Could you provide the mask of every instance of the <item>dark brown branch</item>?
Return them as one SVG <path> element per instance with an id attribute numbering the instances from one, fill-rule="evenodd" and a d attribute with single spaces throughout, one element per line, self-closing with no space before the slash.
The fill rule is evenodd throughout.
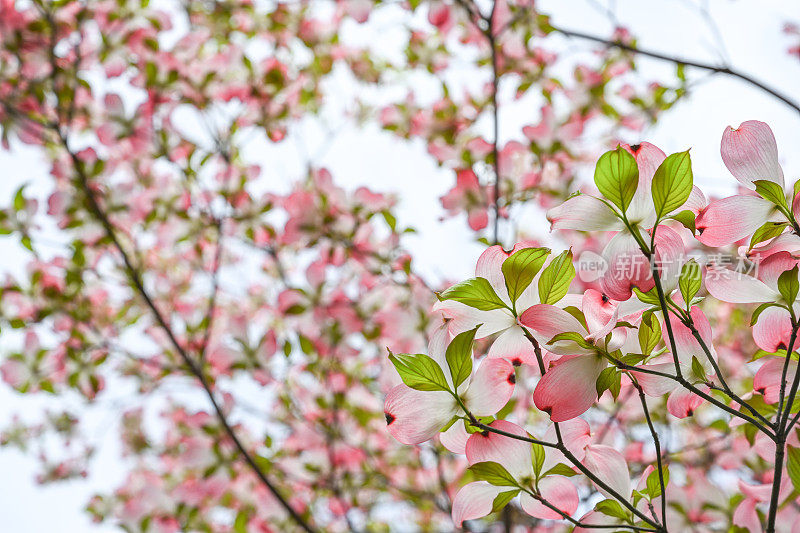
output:
<path id="1" fill-rule="evenodd" d="M 296 524 L 308 533 L 316 532 L 281 494 L 273 483 L 269 480 L 240 440 L 215 397 L 212 387 L 203 371 L 191 357 L 178 340 L 168 323 L 145 288 L 141 275 L 117 236 L 115 228 L 95 197 L 81 160 L 70 148 L 67 137 L 59 129 L 56 133 L 71 159 L 78 178 L 79 184 L 86 197 L 90 211 L 102 226 L 106 235 L 122 258 L 125 270 L 136 291 L 151 311 L 158 326 L 165 332 L 170 342 L 194 377 L 198 379 L 216 414 L 224 430 L 239 452 L 248 466 L 263 484 L 274 496 Z"/>

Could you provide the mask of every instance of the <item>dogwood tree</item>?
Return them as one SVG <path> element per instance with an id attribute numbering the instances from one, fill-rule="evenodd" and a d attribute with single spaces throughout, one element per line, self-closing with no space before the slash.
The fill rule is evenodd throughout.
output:
<path id="1" fill-rule="evenodd" d="M 130 532 L 482 530 L 481 520 L 534 531 L 585 530 L 671 531 L 702 530 L 794 531 L 800 482 L 797 393 L 798 189 L 782 175 L 775 136 L 764 122 L 750 121 L 723 133 L 721 157 L 741 186 L 742 194 L 709 201 L 694 184 L 689 151 L 666 155 L 652 143 L 620 144 L 618 138 L 636 136 L 686 94 L 690 69 L 731 76 L 800 111 L 791 98 L 728 65 L 708 64 L 639 48 L 630 30 L 620 27 L 607 37 L 556 26 L 532 1 L 238 1 L 0 1 L 0 128 L 4 150 L 33 147 L 49 171 L 17 189 L 0 215 L 0 228 L 22 268 L 3 273 L 0 315 L 9 350 L 0 356 L 3 381 L 17 393 L 48 402 L 39 419 L 17 418 L 2 430 L 0 443 L 32 452 L 42 462 L 38 480 L 47 484 L 88 475 L 99 444 L 92 413 L 113 413 L 126 480 L 86 503 L 92 518 Z M 487 245 L 471 279 L 440 287 L 417 272 L 393 194 L 367 187 L 345 188 L 318 155 L 301 149 L 311 130 L 334 139 L 336 124 L 420 145 L 453 185 L 440 201 L 447 216 L 466 216 L 466 230 Z M 545 232 L 518 239 L 514 219 L 525 204 L 546 209 L 556 244 L 544 248 Z M 636 69 L 641 55 L 674 65 L 674 77 L 650 81 Z M 525 125 L 506 143 L 501 138 L 500 108 L 525 112 Z M 556 41 L 565 37 L 588 45 L 594 54 L 577 60 Z M 577 183 L 577 171 L 595 162 L 595 190 Z M 398 39 L 385 38 L 388 19 Z M 613 148 L 599 156 L 597 143 Z"/>

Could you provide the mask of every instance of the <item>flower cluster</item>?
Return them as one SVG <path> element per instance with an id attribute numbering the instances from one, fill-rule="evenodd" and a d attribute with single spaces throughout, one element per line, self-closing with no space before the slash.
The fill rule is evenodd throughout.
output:
<path id="1" fill-rule="evenodd" d="M 390 356 L 403 383 L 388 392 L 385 409 L 389 432 L 403 443 L 418 444 L 440 433 L 440 443 L 455 453 L 465 454 L 473 480 L 454 499 L 453 519 L 457 524 L 498 511 L 518 496 L 521 509 L 532 517 L 565 521 L 582 530 L 604 525 L 659 531 L 696 520 L 711 529 L 733 527 L 756 533 L 798 520 L 791 488 L 800 486 L 800 450 L 797 430 L 799 374 L 796 359 L 800 281 L 798 277 L 798 186 L 786 188 L 774 136 L 766 123 L 751 120 L 724 132 L 721 145 L 722 159 L 744 192 L 709 202 L 694 184 L 689 151 L 667 155 L 651 144 L 621 145 L 600 157 L 595 168 L 596 193 L 578 193 L 547 213 L 554 230 L 613 231 L 599 258 L 608 267 L 590 278 L 582 293 L 568 292 L 576 274 L 571 250 L 559 254 L 523 241 L 507 253 L 499 245 L 488 248 L 477 261 L 476 276 L 440 292 L 431 313 L 444 321 L 427 354 Z M 687 507 L 698 472 L 682 463 L 666 465 L 672 445 L 657 426 L 674 424 L 671 419 L 692 421 L 699 433 L 742 443 L 736 453 L 760 458 L 761 465 L 746 466 L 760 485 L 738 484 L 745 497 L 719 503 L 719 493 L 693 496 L 719 512 L 695 514 Z M 751 312 L 752 340 L 758 348 L 749 378 L 738 377 L 732 388 L 728 369 L 740 363 L 726 358 L 730 349 L 718 350 L 707 310 L 730 304 L 760 304 Z M 621 453 L 607 444 L 607 428 L 592 430 L 593 412 L 601 410 L 603 397 L 629 425 L 644 424 L 654 446 L 655 457 L 641 448 Z M 713 262 L 699 264 L 690 253 L 740 243 L 741 263 L 757 263 L 741 272 Z M 578 502 L 575 474 L 580 474 L 604 498 L 588 510 Z M 472 378 L 472 342 L 482 338 L 484 357 Z M 632 489 L 631 474 L 639 471 L 641 481 Z M 719 466 L 728 470 L 743 467 L 735 461 Z M 519 422 L 541 429 L 530 434 Z M 705 405 L 702 418 L 693 415 Z"/>

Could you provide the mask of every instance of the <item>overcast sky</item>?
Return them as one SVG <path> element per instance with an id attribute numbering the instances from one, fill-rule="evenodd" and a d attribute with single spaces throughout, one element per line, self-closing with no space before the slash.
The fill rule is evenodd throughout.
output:
<path id="1" fill-rule="evenodd" d="M 339 132 L 321 162 L 331 168 L 337 181 L 349 187 L 365 184 L 377 190 L 397 192 L 401 199 L 399 218 L 402 224 L 415 226 L 420 233 L 409 240 L 419 269 L 434 277 L 459 277 L 468 276 L 482 247 L 472 242 L 463 218 L 440 223 L 442 212 L 438 198 L 452 185 L 452 178 L 436 168 L 422 146 L 402 143 L 390 134 L 346 129 Z M 800 178 L 800 114 L 742 82 L 723 76 L 712 76 L 696 85 L 691 95 L 643 136 L 669 153 L 692 147 L 695 182 L 708 193 L 722 194 L 733 190 L 734 182 L 720 160 L 719 143 L 723 128 L 752 118 L 768 122 L 775 132 L 787 182 Z M 125 473 L 117 461 L 114 420 L 118 405 L 108 403 L 92 417 L 102 445 L 94 471 L 88 480 L 43 487 L 34 484 L 35 461 L 14 451 L 0 450 L 0 530 L 10 533 L 91 533 L 116 529 L 94 527 L 81 509 L 91 493 L 117 485 Z M 787 18 L 800 22 L 800 12 L 796 0 L 709 1 L 710 11 L 719 29 L 724 47 L 734 66 L 800 100 L 800 60 L 784 53 L 792 41 L 780 31 Z M 638 36 L 640 46 L 710 62 L 719 57 L 719 41 L 690 0 L 611 0 L 615 16 Z M 599 6 L 609 6 L 608 0 L 538 0 L 540 10 L 551 13 L 560 26 L 605 35 L 611 26 Z M 0 153 L 3 178 L 0 182 L 0 198 L 8 198 L 21 182 L 46 183 L 46 168 L 33 150 L 19 149 L 12 153 Z M 14 412 L 35 416 L 43 403 L 36 399 L 19 396 L 0 384 L 0 423 L 5 423 Z M 504 136 L 516 135 L 516 123 L 537 121 L 538 109 L 535 105 L 527 116 L 518 112 L 501 114 Z M 645 73 L 655 76 L 671 72 L 673 68 L 649 59 L 639 61 Z M 524 217 L 528 233 L 544 233 L 547 224 L 538 214 Z M 0 269 L 20 269 L 20 263 L 8 252 L 0 257 Z M 312 154 L 320 140 L 310 131 L 306 144 Z M 0 350 L 9 345 L 5 330 L 0 338 Z M 583 44 L 565 39 L 563 45 L 571 49 Z M 447 254 L 442 254 L 442 243 L 447 243 Z"/>

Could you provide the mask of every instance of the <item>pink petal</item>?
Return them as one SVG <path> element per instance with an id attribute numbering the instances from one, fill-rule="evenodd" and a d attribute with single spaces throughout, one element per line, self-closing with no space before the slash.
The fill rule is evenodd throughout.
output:
<path id="1" fill-rule="evenodd" d="M 777 291 L 778 280 L 780 275 L 798 265 L 798 259 L 793 256 L 788 251 L 781 251 L 771 255 L 758 264 L 758 278 L 769 287 Z"/>
<path id="2" fill-rule="evenodd" d="M 721 143 L 721 155 L 726 166 L 733 176 L 746 187 L 753 188 L 753 180 L 768 180 L 777 183 L 784 188 L 784 175 L 778 160 L 777 144 L 772 131 L 768 125 L 759 121 L 752 120 L 744 122 L 735 130 L 730 127 L 725 129 Z"/>
<path id="3" fill-rule="evenodd" d="M 666 157 L 663 151 L 651 143 L 644 142 L 634 147 L 625 144 L 621 145 L 632 154 L 636 160 L 639 172 L 639 179 L 636 192 L 627 213 L 629 220 L 643 222 L 643 227 L 649 227 L 654 223 L 655 211 L 652 203 L 651 190 L 652 180 L 656 170 Z"/>
<path id="4" fill-rule="evenodd" d="M 594 511 L 590 511 L 580 518 L 579 523 L 587 525 L 614 525 L 619 523 L 619 519 L 605 515 L 605 514 Z M 599 529 L 597 528 L 577 527 L 572 530 L 572 533 L 595 533 L 602 530 L 611 531 L 613 530 L 609 528 L 603 528 Z"/>
<path id="5" fill-rule="evenodd" d="M 776 307 L 770 307 L 761 312 L 755 325 L 752 330 L 753 339 L 758 347 L 768 352 L 772 353 L 776 352 L 780 349 L 787 349 L 789 342 L 792 328 L 790 315 L 788 311 L 784 309 Z"/>
<path id="6" fill-rule="evenodd" d="M 510 303 L 501 268 L 504 261 L 510 256 L 506 253 L 500 245 L 495 245 L 488 248 L 482 253 L 477 261 L 475 275 L 487 279 L 490 283 L 499 297 L 508 304 Z"/>
<path id="7" fill-rule="evenodd" d="M 795 254 L 800 251 L 800 237 L 791 233 L 784 233 L 764 244 L 754 248 L 746 254 L 754 261 L 763 260 L 772 255 L 781 251 L 785 251 L 791 254 Z"/>
<path id="8" fill-rule="evenodd" d="M 641 386 L 646 395 L 655 397 L 659 397 L 671 392 L 677 388 L 678 384 L 675 380 L 643 372 L 632 372 Z M 671 375 L 675 374 L 675 364 L 671 362 L 669 363 L 661 363 L 646 365 L 642 367 Z"/>
<path id="9" fill-rule="evenodd" d="M 785 359 L 777 357 L 771 357 L 759 368 L 754 377 L 753 384 L 754 390 L 763 395 L 766 403 L 773 404 L 779 401 L 780 385 Z M 793 377 L 797 367 L 797 361 L 790 361 L 787 373 L 787 382 Z"/>
<path id="10" fill-rule="evenodd" d="M 737 195 L 713 201 L 709 205 L 696 219 L 696 227 L 699 232 L 698 240 L 707 246 L 716 247 L 727 246 L 751 235 L 775 214 L 775 207 L 771 202 L 756 196 L 746 195 Z"/>
<path id="11" fill-rule="evenodd" d="M 551 223 L 551 230 L 568 229 L 586 231 L 606 231 L 619 229 L 623 227 L 622 222 L 604 202 L 590 195 L 581 194 L 568 199 L 560 205 L 551 209 L 547 213 L 547 218 Z"/>
<path id="12" fill-rule="evenodd" d="M 448 450 L 456 454 L 465 454 L 465 447 L 470 435 L 466 430 L 462 421 L 458 420 L 446 431 L 440 434 L 439 438 L 442 445 Z"/>
<path id="13" fill-rule="evenodd" d="M 586 453 L 582 463 L 594 473 L 613 490 L 623 497 L 629 497 L 631 490 L 631 486 L 630 477 L 627 464 L 622 454 L 610 446 L 600 445 L 590 445 L 586 447 Z M 608 497 L 612 496 L 599 487 L 599 491 Z"/>
<path id="14" fill-rule="evenodd" d="M 518 480 L 534 475 L 531 460 L 531 445 L 527 442 L 491 432 L 477 432 L 470 437 L 466 446 L 466 457 L 470 465 L 481 462 L 496 462 L 505 467 L 508 472 Z M 496 420 L 489 425 L 492 427 L 516 435 L 528 437 L 527 432 L 522 428 L 510 422 L 502 420 Z"/>
<path id="15" fill-rule="evenodd" d="M 685 418 L 693 415 L 694 411 L 705 401 L 703 398 L 684 388 L 676 388 L 669 396 L 667 402 L 667 409 L 671 414 L 677 418 Z M 698 387 L 706 392 L 708 389 L 705 385 Z"/>
<path id="16" fill-rule="evenodd" d="M 703 349 L 688 327 L 683 324 L 678 317 L 670 313 L 669 318 L 673 331 L 679 360 L 682 364 L 691 365 L 693 355 L 698 359 L 703 366 L 710 365 Z M 699 307 L 693 306 L 691 310 L 691 317 L 699 334 L 713 355 L 715 355 L 711 326 L 706 316 Z M 663 334 L 666 336 L 666 329 Z"/>
<path id="17" fill-rule="evenodd" d="M 551 345 L 546 344 L 557 335 L 564 332 L 579 332 L 583 337 L 587 333 L 584 327 L 576 318 L 566 311 L 553 305 L 539 304 L 528 308 L 519 318 L 520 323 L 529 328 L 542 346 L 554 353 L 566 354 L 585 353 L 593 353 L 585 349 L 581 349 L 573 341 L 559 341 Z"/>
<path id="18" fill-rule="evenodd" d="M 541 496 L 549 503 L 553 505 L 570 517 L 577 510 L 579 499 L 576 487 L 565 477 L 556 475 L 547 477 L 541 480 L 538 485 Z M 525 512 L 534 517 L 542 519 L 561 520 L 563 516 L 528 495 L 523 493 L 520 498 L 521 507 Z"/>
<path id="19" fill-rule="evenodd" d="M 503 358 L 509 360 L 516 366 L 523 363 L 536 366 L 537 362 L 532 344 L 525 336 L 522 328 L 515 326 L 506 330 L 498 336 L 492 344 L 487 355 L 490 358 Z"/>
<path id="20" fill-rule="evenodd" d="M 761 281 L 751 276 L 718 266 L 709 266 L 704 280 L 707 291 L 713 296 L 719 300 L 730 303 L 760 303 L 774 301 L 781 296 Z"/>
<path id="21" fill-rule="evenodd" d="M 614 300 L 625 301 L 631 297 L 633 287 L 638 287 L 645 292 L 654 286 L 649 262 L 641 252 L 635 239 L 630 233 L 623 231 L 614 236 L 605 247 L 602 254 L 608 263 L 608 267 L 602 277 L 600 285 L 604 293 Z"/>
<path id="22" fill-rule="evenodd" d="M 582 308 L 587 324 L 589 333 L 596 339 L 605 337 L 614 327 L 617 321 L 616 305 L 606 296 L 594 289 L 587 289 L 583 295 Z"/>
<path id="23" fill-rule="evenodd" d="M 587 422 L 579 417 L 559 423 L 559 429 L 564 443 L 568 451 L 573 454 L 578 461 L 582 460 L 585 454 L 585 448 L 591 441 L 591 435 L 589 426 Z M 559 450 L 550 448 L 545 448 L 545 461 L 542 468 L 542 472 L 546 472 L 558 464 L 561 463 L 572 466 L 566 458 Z M 542 439 L 547 442 L 557 442 L 557 435 L 555 431 L 555 425 L 551 424 L 546 431 Z"/>
<path id="24" fill-rule="evenodd" d="M 656 247 L 655 261 L 658 268 L 663 287 L 666 292 L 671 292 L 676 286 L 685 257 L 685 249 L 683 240 L 677 232 L 668 226 L 664 226 L 657 229 L 655 241 Z"/>
<path id="25" fill-rule="evenodd" d="M 440 312 L 444 318 L 448 320 L 448 327 L 451 335 L 453 336 L 481 325 L 476 333 L 476 338 L 483 338 L 506 329 L 516 324 L 513 316 L 508 309 L 496 309 L 488 311 L 482 311 L 452 300 L 436 301 L 433 307 L 434 312 Z"/>
<path id="26" fill-rule="evenodd" d="M 546 372 L 535 388 L 533 396 L 535 405 L 541 410 L 549 413 L 553 422 L 562 422 L 576 417 L 583 413 L 591 407 L 597 399 L 596 387 L 595 383 L 601 372 L 608 365 L 604 359 L 595 355 L 581 355 L 577 356 L 565 356 Z"/>
<path id="27" fill-rule="evenodd" d="M 513 392 L 516 379 L 514 366 L 505 359 L 485 358 L 472 377 L 468 387 L 463 396 L 466 405 L 472 413 L 478 416 L 489 416 L 495 414 L 507 404 Z"/>
<path id="28" fill-rule="evenodd" d="M 391 389 L 387 395 L 384 410 L 389 432 L 396 439 L 402 443 L 409 445 L 422 443 L 432 438 L 457 413 L 456 404 L 453 398 L 449 393 L 442 391 L 418 391 L 410 388 L 402 383 Z"/>
<path id="29" fill-rule="evenodd" d="M 494 499 L 502 492 L 509 490 L 508 487 L 504 487 L 494 486 L 484 481 L 469 483 L 460 489 L 453 500 L 452 517 L 454 523 L 456 527 L 461 527 L 464 521 L 483 517 L 491 513 Z"/>

